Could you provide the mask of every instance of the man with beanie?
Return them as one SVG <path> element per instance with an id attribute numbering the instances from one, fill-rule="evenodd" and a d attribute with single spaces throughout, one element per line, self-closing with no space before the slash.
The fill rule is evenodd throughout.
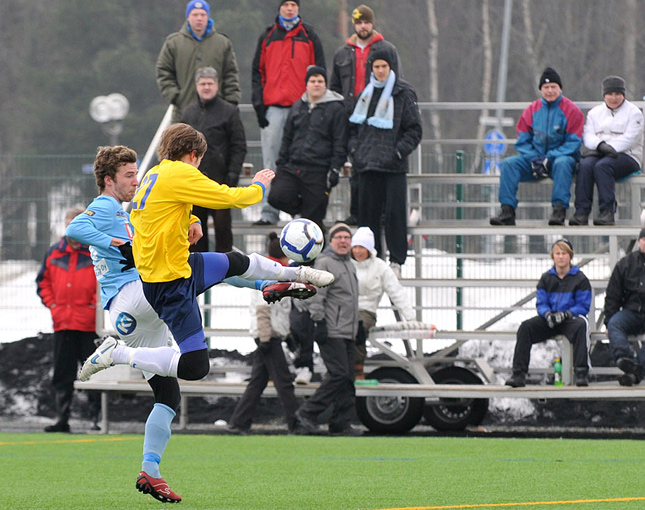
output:
<path id="1" fill-rule="evenodd" d="M 207 143 L 207 150 L 199 166 L 200 171 L 216 182 L 233 187 L 237 187 L 247 149 L 245 133 L 238 108 L 219 97 L 219 80 L 217 71 L 211 67 L 198 68 L 195 77 L 195 85 L 198 95 L 198 100 L 188 106 L 182 114 L 181 121 L 203 133 Z M 209 246 L 208 223 L 209 216 L 213 218 L 215 233 L 215 244 L 214 251 L 224 253 L 232 251 L 233 245 L 231 209 L 208 209 L 194 205 L 193 212 L 201 221 L 204 235 L 191 247 L 191 251 L 207 252 L 211 251 Z"/>
<path id="2" fill-rule="evenodd" d="M 504 159 L 501 166 L 499 197 L 502 208 L 501 214 L 490 219 L 490 225 L 515 225 L 518 186 L 520 182 L 534 181 L 549 177 L 553 179 L 552 203 L 553 211 L 548 221 L 549 225 L 564 225 L 570 198 L 570 190 L 574 170 L 580 158 L 580 149 L 584 120 L 582 112 L 572 101 L 562 95 L 562 82 L 560 76 L 554 69 L 547 67 L 541 75 L 538 88 L 543 96 L 529 105 L 522 114 L 517 125 L 518 138 L 514 148 L 521 154 Z"/>
<path id="3" fill-rule="evenodd" d="M 268 199 L 270 205 L 291 215 L 298 214 L 315 222 L 325 231 L 323 220 L 326 214 L 329 197 L 332 188 L 338 184 L 340 169 L 346 160 L 347 124 L 342 95 L 327 89 L 325 68 L 315 66 L 309 66 L 306 73 L 306 91 L 298 101 L 291 107 L 284 129 L 281 148 L 277 164 L 276 177 L 273 181 Z"/>
<path id="4" fill-rule="evenodd" d="M 637 335 L 645 333 L 645 228 L 640 231 L 638 242 L 638 250 L 630 253 L 617 262 L 611 275 L 606 291 L 604 314 L 604 320 L 610 344 L 610 354 L 614 363 L 625 373 L 618 378 L 620 386 L 630 386 L 639 384 L 645 375 L 645 344 L 642 345 L 637 355 L 633 354 L 628 335 Z"/>
<path id="5" fill-rule="evenodd" d="M 575 192 L 575 215 L 569 220 L 569 225 L 587 225 L 592 206 L 594 183 L 597 188 L 600 213 L 593 221 L 594 225 L 615 225 L 614 214 L 616 210 L 615 182 L 636 173 L 640 173 L 643 153 L 643 114 L 640 109 L 625 99 L 626 83 L 620 76 L 607 76 L 602 82 L 602 90 L 604 103 L 593 108 L 588 112 L 584 128 L 583 141 L 584 145 L 581 162 L 577 174 Z"/>
<path id="6" fill-rule="evenodd" d="M 303 22 L 299 15 L 299 1 L 287 0 L 279 3 L 279 14 L 274 24 L 266 29 L 259 38 L 252 66 L 252 103 L 257 116 L 260 131 L 263 162 L 265 168 L 275 169 L 276 160 L 280 151 L 284 126 L 291 106 L 299 100 L 305 91 L 307 67 L 311 65 L 326 68 L 322 43 L 311 25 Z M 279 218 L 279 211 L 263 200 L 262 214 L 256 225 L 275 225 Z"/>
<path id="7" fill-rule="evenodd" d="M 359 316 L 358 309 L 358 283 L 355 269 L 350 259 L 351 233 L 350 229 L 345 223 L 337 223 L 329 229 L 329 242 L 331 249 L 325 251 L 315 259 L 314 267 L 330 272 L 335 276 L 334 283 L 323 289 L 319 289 L 317 294 L 308 300 L 307 304 L 311 318 L 314 323 L 314 337 L 327 370 L 321 384 L 314 394 L 296 412 L 296 416 L 301 426 L 309 433 L 315 434 L 318 430 L 318 419 L 328 408 L 334 407 L 328 419 L 329 435 L 360 435 L 359 431 L 351 426 L 355 405 L 354 368 L 354 342 L 358 329 Z"/>
<path id="8" fill-rule="evenodd" d="M 214 22 L 210 17 L 210 6 L 205 0 L 192 0 L 187 3 L 185 14 L 186 20 L 179 32 L 169 35 L 166 39 L 157 60 L 156 67 L 157 82 L 162 94 L 170 104 L 175 106 L 172 118 L 173 123 L 180 121 L 182 110 L 198 98 L 193 79 L 198 68 L 209 66 L 215 68 L 219 76 L 219 92 L 221 99 L 237 105 L 241 98 L 238 66 L 232 43 L 227 36 L 215 30 Z"/>
<path id="9" fill-rule="evenodd" d="M 374 234 L 376 251 L 381 258 L 385 258 L 381 240 L 381 224 L 383 213 L 385 217 L 385 235 L 391 265 L 396 274 L 400 277 L 400 268 L 406 260 L 408 244 L 407 235 L 407 183 L 408 157 L 421 141 L 422 128 L 415 90 L 407 83 L 398 77 L 392 67 L 394 63 L 391 53 L 385 49 L 371 51 L 368 59 L 371 71 L 369 84 L 362 92 L 349 119 L 350 133 L 348 146 L 359 181 L 359 225 L 369 227 Z"/>
<path id="10" fill-rule="evenodd" d="M 348 117 L 352 114 L 356 100 L 369 81 L 371 70 L 368 64 L 369 51 L 384 50 L 390 53 L 390 60 L 393 71 L 400 76 L 400 69 L 398 53 L 394 45 L 384 39 L 383 35 L 374 29 L 374 12 L 369 6 L 362 4 L 352 11 L 352 20 L 354 32 L 336 52 L 333 59 L 333 67 L 329 87 L 333 91 L 340 93 L 343 97 Z M 358 178 L 353 167 L 350 179 L 351 194 L 350 209 L 350 215 L 344 222 L 355 225 L 358 220 Z"/>

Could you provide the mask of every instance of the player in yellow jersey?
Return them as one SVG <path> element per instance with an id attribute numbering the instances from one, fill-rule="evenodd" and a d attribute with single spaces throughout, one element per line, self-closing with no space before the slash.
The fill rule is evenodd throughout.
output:
<path id="1" fill-rule="evenodd" d="M 226 278 L 237 276 L 246 280 L 272 280 L 307 283 L 322 287 L 331 284 L 335 278 L 331 273 L 306 266 L 286 267 L 258 254 L 245 255 L 239 252 L 219 253 L 190 253 L 188 248 L 202 237 L 202 229 L 198 219 L 191 214 L 192 205 L 198 205 L 210 209 L 244 207 L 259 203 L 275 174 L 266 168 L 256 173 L 250 186 L 243 188 L 231 188 L 211 180 L 197 170 L 207 146 L 203 135 L 188 125 L 179 123 L 171 126 L 162 134 L 158 152 L 161 163 L 149 171 L 142 181 L 132 201 L 131 222 L 135 230 L 132 251 L 141 279 L 145 297 L 169 328 L 179 347 L 180 353 L 171 347 L 147 348 L 131 348 L 112 338 L 107 338 L 85 363 L 78 378 L 86 381 L 92 374 L 116 364 L 125 364 L 163 376 L 177 377 L 187 380 L 201 379 L 208 374 L 210 365 L 197 296 Z"/>

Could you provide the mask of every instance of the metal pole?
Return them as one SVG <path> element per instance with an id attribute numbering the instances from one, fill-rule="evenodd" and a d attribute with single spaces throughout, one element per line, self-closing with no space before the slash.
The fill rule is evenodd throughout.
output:
<path id="1" fill-rule="evenodd" d="M 456 239 L 456 268 L 457 272 L 456 276 L 458 280 L 463 277 L 463 269 L 462 267 L 463 261 L 459 254 L 463 253 L 463 236 L 457 234 Z M 456 287 L 456 303 L 457 307 L 456 316 L 456 330 L 463 330 L 461 305 L 462 303 L 462 287 Z M 456 174 L 463 174 L 465 165 L 465 152 L 461 150 L 455 152 L 456 160 Z M 463 185 L 459 182 L 456 186 L 456 199 L 457 203 L 463 203 Z M 463 207 L 457 207 L 456 210 L 457 220 L 463 220 Z"/>
<path id="2" fill-rule="evenodd" d="M 505 102 L 505 94 L 507 86 L 508 55 L 510 36 L 512 5 L 512 0 L 505 0 L 502 39 L 500 54 L 499 75 L 498 79 L 497 98 L 497 103 Z M 499 126 L 501 126 L 501 120 L 503 116 L 503 109 L 497 108 L 496 115 L 499 122 Z"/>

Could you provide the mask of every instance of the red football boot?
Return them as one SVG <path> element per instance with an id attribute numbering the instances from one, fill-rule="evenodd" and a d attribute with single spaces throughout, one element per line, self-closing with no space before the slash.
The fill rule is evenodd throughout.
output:
<path id="1" fill-rule="evenodd" d="M 170 488 L 163 478 L 154 478 L 148 475 L 146 472 L 142 471 L 139 476 L 136 483 L 136 488 L 141 492 L 145 494 L 149 494 L 158 500 L 164 503 L 174 503 L 182 501 L 181 497 L 173 491 Z"/>
<path id="2" fill-rule="evenodd" d="M 291 297 L 299 299 L 308 299 L 317 293 L 316 289 L 313 285 L 309 284 L 293 282 L 279 282 L 266 286 L 263 291 L 263 297 L 266 302 L 271 303 L 278 301 L 285 297 Z"/>

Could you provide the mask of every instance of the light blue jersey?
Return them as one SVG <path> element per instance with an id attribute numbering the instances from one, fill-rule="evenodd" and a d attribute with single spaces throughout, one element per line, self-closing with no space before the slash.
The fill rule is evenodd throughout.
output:
<path id="1" fill-rule="evenodd" d="M 84 244 L 89 245 L 97 279 L 100 284 L 103 308 L 108 309 L 110 302 L 124 285 L 140 278 L 137 270 L 133 268 L 123 272 L 121 271 L 124 266 L 119 262 L 125 259 L 116 246 L 110 246 L 112 239 L 117 238 L 131 243 L 135 231 L 130 223 L 129 214 L 124 211 L 120 202 L 113 197 L 106 195 L 100 195 L 90 204 L 84 212 L 72 220 L 66 229 L 66 235 Z"/>

